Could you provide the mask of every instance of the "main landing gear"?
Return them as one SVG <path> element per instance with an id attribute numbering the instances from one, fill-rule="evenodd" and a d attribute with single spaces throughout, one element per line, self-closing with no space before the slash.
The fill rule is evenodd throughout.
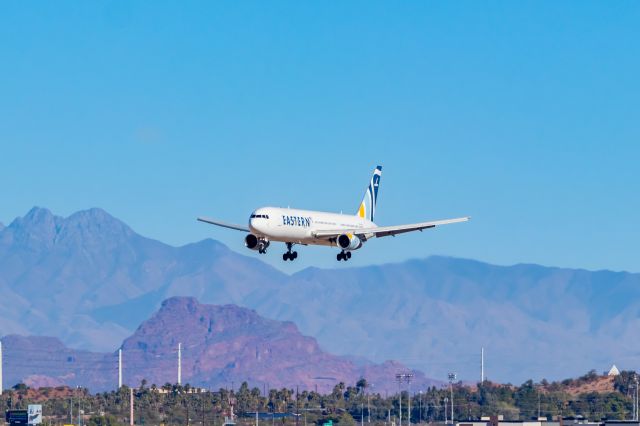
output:
<path id="1" fill-rule="evenodd" d="M 286 243 L 287 247 L 287 252 L 284 253 L 282 257 L 284 261 L 291 260 L 291 261 L 295 260 L 298 256 L 297 251 L 291 251 L 292 249 L 293 243 Z"/>
<path id="2" fill-rule="evenodd" d="M 339 261 L 343 260 L 345 261 L 349 260 L 352 256 L 351 252 L 349 251 L 347 252 L 343 251 L 340 253 L 338 253 L 336 257 L 338 262 Z"/>

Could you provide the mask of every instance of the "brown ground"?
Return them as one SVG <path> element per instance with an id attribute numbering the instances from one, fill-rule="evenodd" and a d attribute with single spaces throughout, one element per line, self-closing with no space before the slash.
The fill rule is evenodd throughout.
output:
<path id="1" fill-rule="evenodd" d="M 24 391 L 18 391 L 18 394 L 23 396 L 29 400 L 35 402 L 44 402 L 50 399 L 55 399 L 68 398 L 73 395 L 77 396 L 79 391 L 65 386 L 64 387 L 60 386 L 62 387 L 48 388 L 47 387 L 36 389 L 30 388 Z"/>
<path id="2" fill-rule="evenodd" d="M 601 376 L 595 380 L 590 382 L 579 385 L 574 385 L 565 387 L 565 391 L 572 395 L 577 395 L 583 393 L 596 392 L 600 393 L 613 392 L 614 390 L 614 376 Z"/>

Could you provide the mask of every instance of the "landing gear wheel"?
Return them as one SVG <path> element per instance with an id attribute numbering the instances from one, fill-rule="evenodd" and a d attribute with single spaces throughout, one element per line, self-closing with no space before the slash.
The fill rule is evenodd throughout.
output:
<path id="1" fill-rule="evenodd" d="M 350 260 L 352 256 L 351 252 L 346 252 L 346 257 L 348 261 L 349 258 Z"/>
<path id="2" fill-rule="evenodd" d="M 337 261 L 341 261 L 342 259 L 342 253 L 338 253 L 336 257 Z"/>
<path id="3" fill-rule="evenodd" d="M 287 253 L 286 251 L 283 255 L 283 259 L 284 261 L 291 260 L 291 261 L 295 260 L 298 256 L 297 252 L 295 251 L 292 252 L 292 249 L 293 243 L 286 243 L 287 249 Z"/>

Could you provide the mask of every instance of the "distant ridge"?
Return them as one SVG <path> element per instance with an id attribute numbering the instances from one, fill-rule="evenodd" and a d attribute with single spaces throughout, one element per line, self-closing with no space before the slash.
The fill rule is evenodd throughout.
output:
<path id="1" fill-rule="evenodd" d="M 537 265 L 498 266 L 470 260 L 436 256 L 399 263 L 336 270 L 308 268 L 290 276 L 263 263 L 251 253 L 239 254 L 210 239 L 176 248 L 138 235 L 125 224 L 100 209 L 91 209 L 62 218 L 43 208 L 35 208 L 0 231 L 0 328 L 3 334 L 30 334 L 56 336 L 71 347 L 110 353 L 170 296 L 192 296 L 205 303 L 245 306 L 266 317 L 284 321 L 294 321 L 303 334 L 316 338 L 322 348 L 335 354 L 367 358 L 377 362 L 394 358 L 435 378 L 444 378 L 453 369 L 462 380 L 478 380 L 480 347 L 484 347 L 488 379 L 505 382 L 539 378 L 555 379 L 580 374 L 591 369 L 600 371 L 616 362 L 621 369 L 633 368 L 640 359 L 630 354 L 640 352 L 640 274 L 545 267 Z"/>

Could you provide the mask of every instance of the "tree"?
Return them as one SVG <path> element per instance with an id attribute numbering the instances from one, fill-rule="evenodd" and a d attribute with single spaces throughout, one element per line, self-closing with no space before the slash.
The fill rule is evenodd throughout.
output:
<path id="1" fill-rule="evenodd" d="M 88 426 L 117 426 L 120 424 L 114 416 L 110 415 L 105 415 L 107 416 L 93 416 L 89 419 L 88 424 Z"/>

